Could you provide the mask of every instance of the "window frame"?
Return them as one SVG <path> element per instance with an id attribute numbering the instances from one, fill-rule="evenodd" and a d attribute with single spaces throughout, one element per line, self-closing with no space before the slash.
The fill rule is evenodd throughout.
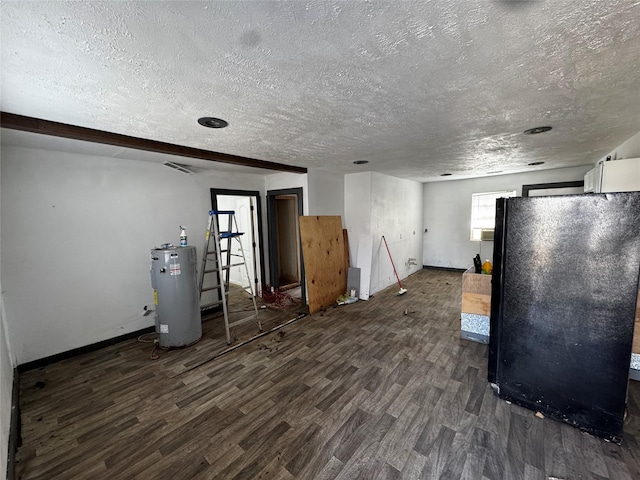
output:
<path id="1" fill-rule="evenodd" d="M 501 191 L 480 192 L 472 193 L 471 204 L 470 229 L 470 241 L 482 241 L 482 231 L 494 231 L 495 227 L 495 201 L 499 198 L 508 198 L 517 196 L 516 190 L 499 190 Z M 488 202 L 486 197 L 490 197 L 493 202 L 493 214 L 491 217 L 487 216 Z M 481 197 L 485 197 L 485 202 L 481 202 Z M 484 211 L 485 215 L 480 215 L 480 210 Z M 492 221 L 488 221 L 489 217 Z"/>

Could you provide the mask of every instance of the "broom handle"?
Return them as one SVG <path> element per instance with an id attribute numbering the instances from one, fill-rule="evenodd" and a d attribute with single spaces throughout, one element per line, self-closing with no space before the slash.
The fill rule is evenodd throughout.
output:
<path id="1" fill-rule="evenodd" d="M 393 269 L 395 275 L 400 288 L 401 289 L 402 289 L 402 285 L 398 275 L 392 258 L 390 253 L 389 248 L 384 235 L 383 234 L 382 238 L 385 244 Z"/>

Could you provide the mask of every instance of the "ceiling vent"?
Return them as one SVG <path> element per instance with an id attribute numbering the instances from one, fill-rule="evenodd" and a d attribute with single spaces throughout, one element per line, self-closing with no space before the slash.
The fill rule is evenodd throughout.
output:
<path id="1" fill-rule="evenodd" d="M 191 170 L 189 165 L 175 163 L 173 162 L 165 162 L 163 165 L 178 171 L 182 173 L 189 174 L 194 174 L 195 172 Z"/>

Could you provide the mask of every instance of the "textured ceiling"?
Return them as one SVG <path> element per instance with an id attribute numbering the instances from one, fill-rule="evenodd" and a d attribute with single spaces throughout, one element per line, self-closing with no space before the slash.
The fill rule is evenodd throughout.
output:
<path id="1" fill-rule="evenodd" d="M 536 1 L 438 0 L 415 2 L 313 1 L 119 2 L 1 1 L 2 111 L 253 158 L 344 173 L 369 170 L 427 182 L 448 171 L 455 178 L 593 163 L 640 130 L 640 3 L 627 0 Z M 204 129 L 195 121 L 201 116 L 220 116 L 231 124 L 223 130 Z M 553 125 L 553 131 L 533 137 L 521 134 L 526 128 Z M 544 160 L 543 167 L 527 167 L 527 163 Z M 353 165 L 353 160 L 369 160 L 369 165 Z"/>

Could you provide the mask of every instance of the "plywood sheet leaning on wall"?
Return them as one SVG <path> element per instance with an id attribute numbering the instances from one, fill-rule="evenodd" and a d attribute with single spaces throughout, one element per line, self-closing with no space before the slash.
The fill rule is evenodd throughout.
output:
<path id="1" fill-rule="evenodd" d="M 334 304 L 337 298 L 346 292 L 346 276 L 344 246 L 341 216 L 300 216 L 300 231 L 304 262 L 308 298 L 309 310 L 312 314 L 327 306 Z"/>

